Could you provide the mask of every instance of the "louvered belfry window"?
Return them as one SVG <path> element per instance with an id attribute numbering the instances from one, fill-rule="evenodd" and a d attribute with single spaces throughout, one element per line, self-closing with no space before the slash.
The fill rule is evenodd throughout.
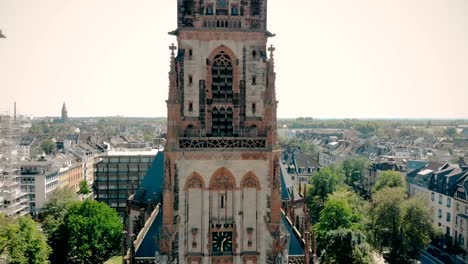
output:
<path id="1" fill-rule="evenodd" d="M 218 108 L 214 107 L 212 111 L 212 135 L 216 137 L 232 136 L 233 134 L 233 113 L 232 108 L 228 107 L 229 108 L 220 107 L 222 108 Z"/>
<path id="2" fill-rule="evenodd" d="M 232 99 L 233 95 L 233 89 L 232 91 L 233 83 L 233 67 L 232 62 L 229 56 L 225 52 L 220 52 L 214 59 L 212 65 L 212 98 L 216 100 L 216 99 L 220 99 L 222 101 L 228 99 Z"/>

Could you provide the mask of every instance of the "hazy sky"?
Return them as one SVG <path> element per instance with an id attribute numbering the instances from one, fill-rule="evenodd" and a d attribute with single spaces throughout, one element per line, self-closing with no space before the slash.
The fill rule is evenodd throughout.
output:
<path id="1" fill-rule="evenodd" d="M 270 39 L 270 43 L 276 46 L 277 97 L 279 101 L 278 117 L 308 116 L 325 118 L 358 117 L 399 117 L 468 118 L 468 0 L 270 0 L 268 4 L 268 29 L 278 36 Z M 169 45 L 177 40 L 166 33 L 176 28 L 176 0 L 0 0 L 0 28 L 8 38 L 0 40 L 0 110 L 12 109 L 13 102 L 17 101 L 19 112 L 36 116 L 59 115 L 62 103 L 66 101 L 70 116 L 166 116 L 165 100 L 167 96 L 169 63 Z"/>

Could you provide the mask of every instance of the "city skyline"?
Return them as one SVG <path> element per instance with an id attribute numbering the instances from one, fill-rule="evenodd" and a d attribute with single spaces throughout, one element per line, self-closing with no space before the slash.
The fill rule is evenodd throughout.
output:
<path id="1" fill-rule="evenodd" d="M 468 108 L 464 107 L 468 91 L 468 17 L 462 15 L 468 11 L 467 1 L 376 1 L 362 0 L 351 3 L 336 0 L 327 2 L 296 0 L 294 4 L 270 1 L 268 29 L 277 35 L 268 42 L 276 47 L 275 55 L 279 104 L 278 118 L 308 116 L 316 118 L 468 118 Z M 13 101 L 17 102 L 19 113 L 37 116 L 59 116 L 62 102 L 66 102 L 70 117 L 93 116 L 134 116 L 149 117 L 166 116 L 166 103 L 170 52 L 168 46 L 172 43 L 176 44 L 176 38 L 166 33 L 176 28 L 174 1 L 141 1 L 136 4 L 130 1 L 69 1 L 47 0 L 40 3 L 28 0 L 0 0 L 0 28 L 5 38 L 0 39 L 0 89 L 2 93 L 0 100 L 0 110 L 13 109 Z"/>

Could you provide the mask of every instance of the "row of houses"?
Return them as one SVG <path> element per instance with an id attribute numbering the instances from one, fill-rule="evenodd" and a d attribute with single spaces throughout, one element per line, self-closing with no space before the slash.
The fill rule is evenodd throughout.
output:
<path id="1" fill-rule="evenodd" d="M 443 248 L 454 248 L 458 247 L 464 250 L 465 254 L 465 261 L 467 261 L 466 254 L 468 251 L 468 201 L 467 197 L 468 189 L 468 168 L 462 158 L 458 165 L 435 162 L 429 162 L 407 173 L 408 191 L 410 195 L 421 195 L 427 202 L 431 210 L 432 220 L 435 226 L 439 228 L 444 235 L 444 238 L 438 242 Z"/>

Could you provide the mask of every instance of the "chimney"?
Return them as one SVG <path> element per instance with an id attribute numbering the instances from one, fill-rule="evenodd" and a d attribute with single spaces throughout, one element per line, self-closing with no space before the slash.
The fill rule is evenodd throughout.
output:
<path id="1" fill-rule="evenodd" d="M 17 120 L 16 115 L 17 117 L 16 106 L 16 102 L 14 102 L 14 120 L 15 122 Z"/>

